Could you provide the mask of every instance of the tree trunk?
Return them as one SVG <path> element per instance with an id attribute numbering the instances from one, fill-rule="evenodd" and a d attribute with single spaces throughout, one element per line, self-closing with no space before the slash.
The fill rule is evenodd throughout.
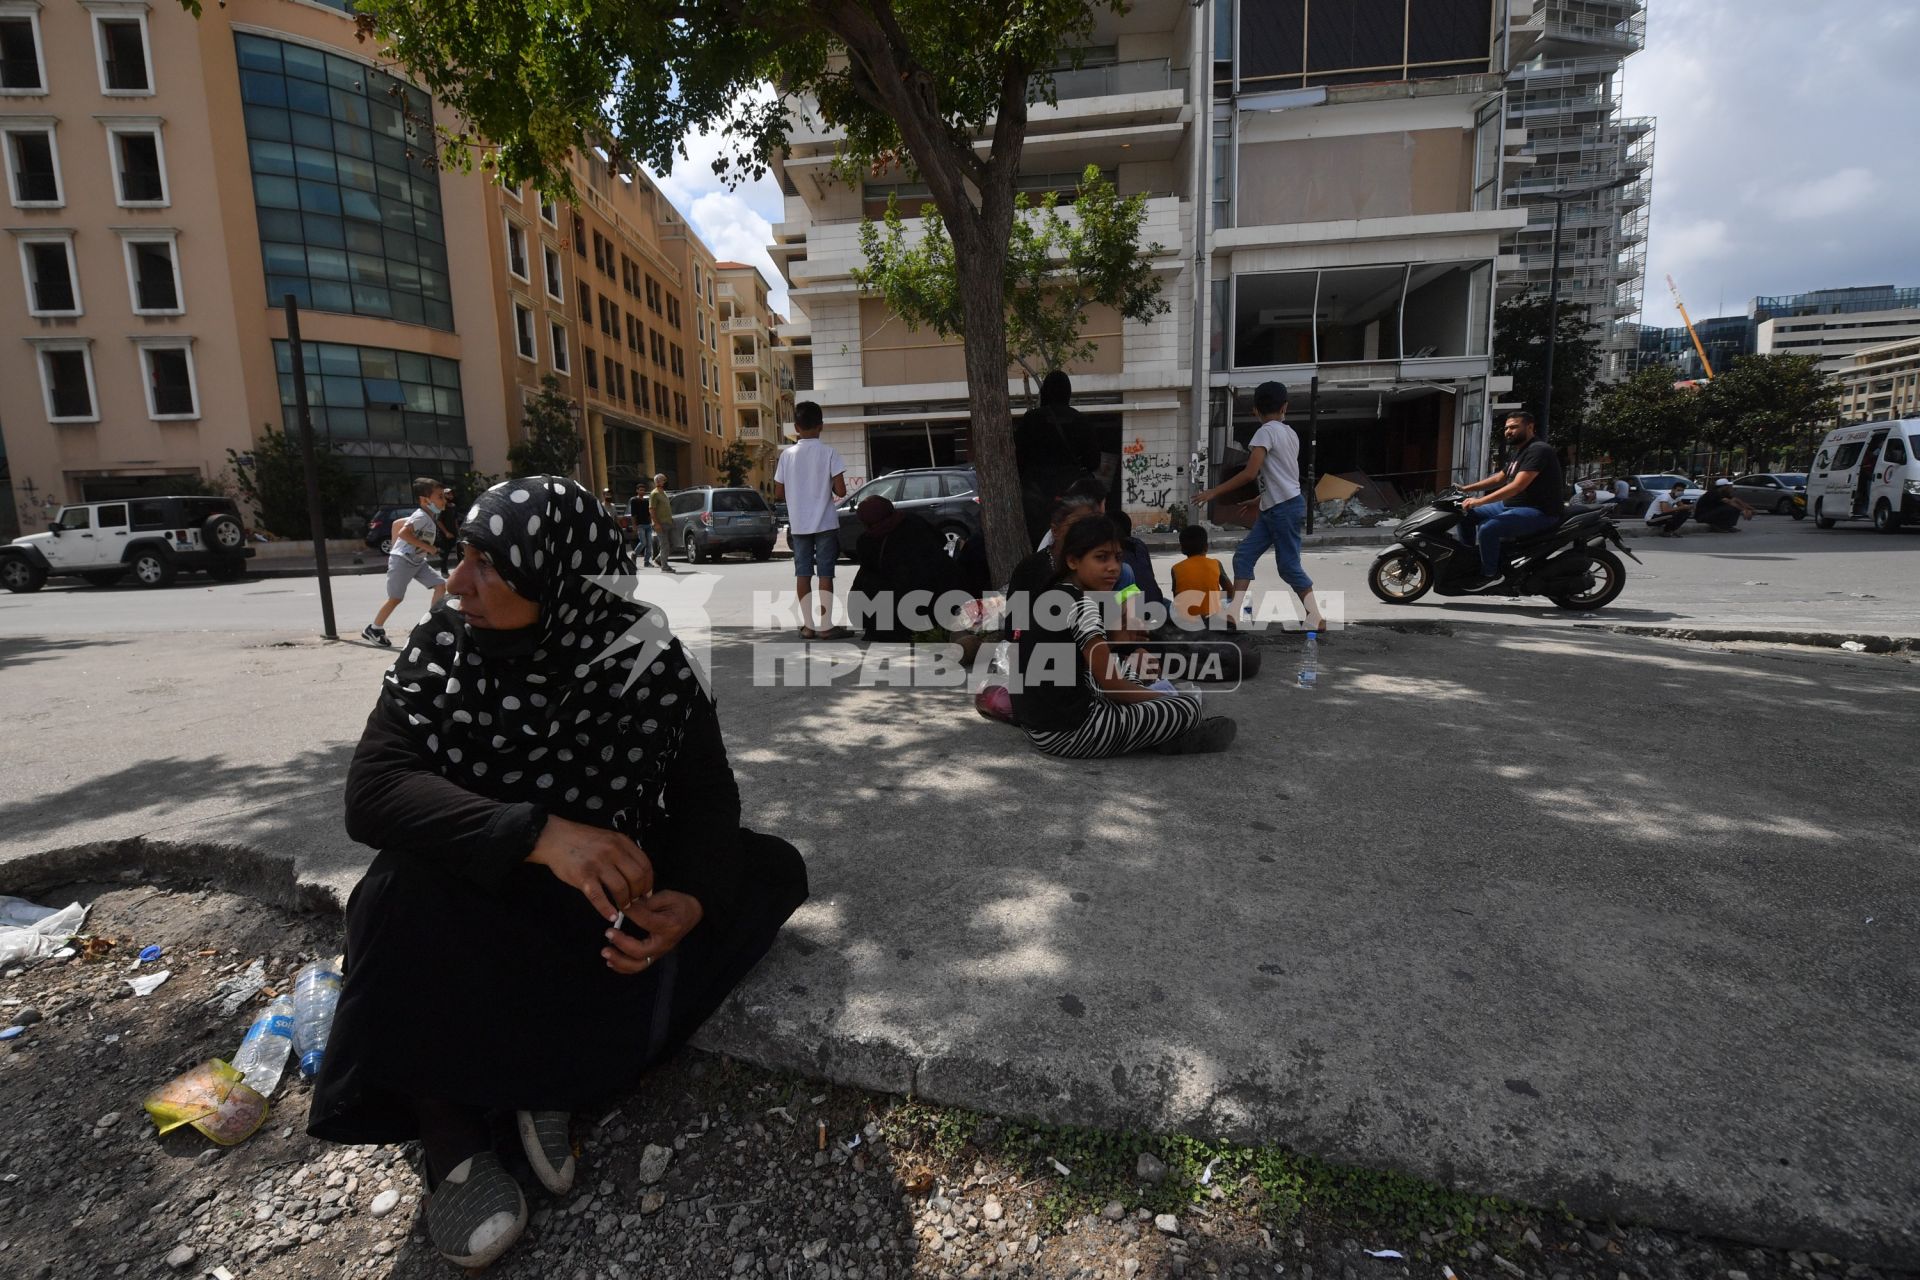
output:
<path id="1" fill-rule="evenodd" d="M 1030 553 L 1015 459 L 1006 363 L 1004 278 L 1000 258 L 985 254 L 955 255 L 963 312 L 963 342 L 970 411 L 970 453 L 978 476 L 983 525 L 993 583 L 1004 584 L 1018 561 Z"/>

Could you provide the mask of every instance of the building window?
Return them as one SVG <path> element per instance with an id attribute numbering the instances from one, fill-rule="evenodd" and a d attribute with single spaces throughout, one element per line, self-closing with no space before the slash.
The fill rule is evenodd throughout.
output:
<path id="1" fill-rule="evenodd" d="M 305 46 L 237 33 L 241 86 L 268 295 L 275 305 L 287 292 L 312 309 L 380 317 L 452 331 L 453 319 L 438 174 L 418 156 L 432 151 L 433 121 L 427 94 L 367 64 Z"/>
<path id="2" fill-rule="evenodd" d="M 688 424 L 686 397 L 680 393 L 674 393 L 673 397 L 674 403 L 674 421 L 679 425 L 684 426 Z"/>
<path id="3" fill-rule="evenodd" d="M 610 398 L 623 401 L 625 393 L 625 381 L 619 364 L 610 357 L 604 357 L 605 383 Z"/>
<path id="4" fill-rule="evenodd" d="M 147 236 L 125 238 L 124 244 L 133 312 L 138 315 L 179 315 L 184 311 L 175 239 L 170 234 L 163 237 Z"/>
<path id="5" fill-rule="evenodd" d="M 521 357 L 530 361 L 535 360 L 537 355 L 533 312 L 526 306 L 516 301 L 512 304 L 513 308 L 516 349 Z"/>
<path id="6" fill-rule="evenodd" d="M 96 13 L 93 22 L 102 93 L 110 96 L 149 95 L 154 91 L 144 11 L 123 14 Z"/>
<path id="7" fill-rule="evenodd" d="M 666 299 L 668 323 L 678 330 L 681 326 L 680 304 L 678 299 L 670 296 Z"/>
<path id="8" fill-rule="evenodd" d="M 45 93 L 44 60 L 38 21 L 38 4 L 25 10 L 0 11 L 0 95 L 39 95 Z"/>
<path id="9" fill-rule="evenodd" d="M 655 381 L 653 385 L 656 416 L 663 420 L 667 419 L 669 411 L 668 400 L 669 393 L 665 384 Z"/>
<path id="10" fill-rule="evenodd" d="M 523 282 L 530 281 L 527 253 L 526 236 L 524 229 L 509 220 L 506 224 L 507 269 L 511 275 Z"/>
<path id="11" fill-rule="evenodd" d="M 8 128 L 5 132 L 7 170 L 11 200 L 16 207 L 56 207 L 64 204 L 57 150 L 51 124 L 40 128 Z"/>
<path id="12" fill-rule="evenodd" d="M 583 348 L 583 368 L 586 384 L 590 390 L 598 390 L 599 385 L 596 353 L 590 348 Z"/>
<path id="13" fill-rule="evenodd" d="M 675 377 L 684 377 L 685 371 L 684 355 L 682 349 L 674 344 L 670 349 L 671 355 L 670 370 Z"/>
<path id="14" fill-rule="evenodd" d="M 163 344 L 142 344 L 141 354 L 146 378 L 147 407 L 150 417 L 157 420 L 199 418 L 196 381 L 189 344 Z"/>
<path id="15" fill-rule="evenodd" d="M 24 277 L 27 283 L 29 314 L 36 317 L 72 317 L 82 313 L 71 235 L 63 235 L 43 238 L 21 239 L 20 246 Z"/>
<path id="16" fill-rule="evenodd" d="M 45 410 L 49 421 L 54 423 L 98 421 L 96 388 L 89 344 L 83 341 L 58 345 L 39 344 L 39 361 Z"/>
<path id="17" fill-rule="evenodd" d="M 302 345 L 315 435 L 340 447 L 340 462 L 352 472 L 357 486 L 350 509 L 362 510 L 376 505 L 410 503 L 412 478 L 432 474 L 447 479 L 471 466 L 472 456 L 465 429 L 460 367 L 457 361 L 410 351 L 310 341 Z M 290 350 L 284 341 L 273 342 L 284 423 L 297 429 Z"/>
<path id="18" fill-rule="evenodd" d="M 557 213 L 557 207 L 554 201 L 546 199 L 542 199 L 539 204 L 539 215 L 542 221 L 551 227 L 558 228 Z"/>
<path id="19" fill-rule="evenodd" d="M 578 291 L 579 315 L 582 322 L 586 322 L 592 311 L 592 293 L 588 285 L 581 283 L 577 286 Z"/>
<path id="20" fill-rule="evenodd" d="M 647 383 L 643 375 L 636 370 L 630 372 L 633 403 L 642 411 L 646 410 L 648 403 Z"/>
<path id="21" fill-rule="evenodd" d="M 163 207 L 169 203 L 160 133 L 156 126 L 109 127 L 109 149 L 114 161 L 117 201 L 122 207 Z"/>
<path id="22" fill-rule="evenodd" d="M 552 247 L 542 244 L 544 285 L 547 295 L 556 301 L 564 301 L 562 273 L 562 258 L 558 251 Z"/>
<path id="23" fill-rule="evenodd" d="M 583 219 L 575 214 L 572 218 L 573 236 L 573 246 L 578 256 L 585 257 L 587 252 L 586 245 L 586 231 Z"/>
<path id="24" fill-rule="evenodd" d="M 643 344 L 641 338 L 641 327 L 635 316 L 629 314 L 625 317 L 626 329 L 626 338 L 628 349 L 633 352 L 638 353 L 643 350 Z"/>
<path id="25" fill-rule="evenodd" d="M 549 330 L 551 361 L 555 369 L 562 373 L 571 373 L 570 350 L 565 326 L 558 322 L 549 322 Z"/>

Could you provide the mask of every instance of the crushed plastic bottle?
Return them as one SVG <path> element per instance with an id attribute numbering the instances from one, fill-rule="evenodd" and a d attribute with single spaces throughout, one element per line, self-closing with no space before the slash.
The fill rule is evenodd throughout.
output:
<path id="1" fill-rule="evenodd" d="M 1317 688 L 1318 662 L 1318 653 L 1317 632 L 1307 631 L 1305 638 L 1297 681 L 1298 688 L 1309 691 Z"/>
<path id="2" fill-rule="evenodd" d="M 342 977 L 329 962 L 315 961 L 305 966 L 295 975 L 293 997 L 294 1010 L 293 1046 L 302 1076 L 310 1078 L 317 1074 L 325 1051 L 341 990 Z"/>
<path id="3" fill-rule="evenodd" d="M 231 1064 L 242 1073 L 244 1082 L 263 1097 L 270 1098 L 281 1081 L 292 1045 L 296 1018 L 294 1002 L 286 995 L 277 997 L 261 1012 L 247 1032 Z"/>

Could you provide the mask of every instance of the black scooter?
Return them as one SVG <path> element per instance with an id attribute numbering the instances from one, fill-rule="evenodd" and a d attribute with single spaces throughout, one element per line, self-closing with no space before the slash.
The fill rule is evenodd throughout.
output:
<path id="1" fill-rule="evenodd" d="M 1502 547 L 1502 576 L 1492 584 L 1468 589 L 1480 576 L 1479 552 L 1459 539 L 1453 531 L 1462 523 L 1462 492 L 1454 488 L 1400 522 L 1394 544 L 1375 559 L 1368 575 L 1368 586 L 1381 601 L 1397 604 L 1412 603 L 1432 590 L 1443 596 L 1544 596 L 1563 609 L 1587 611 L 1600 609 L 1615 600 L 1625 587 L 1625 565 L 1608 547 L 1608 543 L 1640 564 L 1626 547 L 1616 526 L 1603 510 L 1586 510 L 1567 515 L 1556 527 L 1506 542 Z"/>

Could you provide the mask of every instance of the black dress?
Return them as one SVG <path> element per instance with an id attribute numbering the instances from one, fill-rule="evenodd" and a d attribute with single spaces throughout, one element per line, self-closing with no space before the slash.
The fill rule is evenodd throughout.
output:
<path id="1" fill-rule="evenodd" d="M 400 713 L 383 699 L 370 718 L 349 772 L 345 815 L 350 836 L 381 850 L 348 903 L 345 985 L 310 1110 L 310 1134 L 341 1143 L 393 1143 L 418 1137 L 414 1101 L 428 1099 L 489 1110 L 581 1111 L 631 1087 L 641 1073 L 685 1041 L 768 950 L 781 925 L 807 896 L 805 865 L 791 844 L 739 828 L 739 798 L 711 703 L 693 716 L 640 841 L 655 869 L 656 888 L 684 891 L 702 901 L 703 919 L 666 958 L 637 975 L 615 974 L 600 957 L 606 925 L 582 895 L 542 866 L 525 862 L 547 815 L 538 804 L 497 802 L 442 777 L 406 732 Z"/>

